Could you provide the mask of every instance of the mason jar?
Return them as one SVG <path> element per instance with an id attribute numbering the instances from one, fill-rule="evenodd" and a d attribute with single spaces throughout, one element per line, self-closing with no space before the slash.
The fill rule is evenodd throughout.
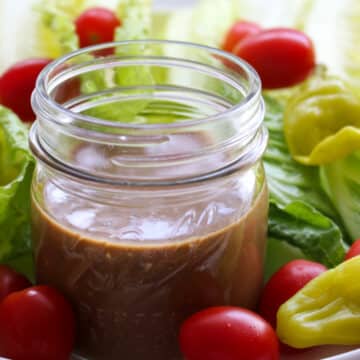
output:
<path id="1" fill-rule="evenodd" d="M 177 338 L 180 324 L 190 315 L 202 309 L 216 305 L 255 306 L 263 278 L 263 265 L 267 226 L 268 196 L 261 158 L 266 147 L 267 133 L 263 125 L 264 109 L 259 78 L 250 66 L 238 58 L 222 51 L 195 44 L 165 41 L 130 41 L 101 45 L 84 49 L 65 56 L 46 67 L 39 77 L 32 101 L 37 120 L 30 132 L 30 146 L 38 162 L 32 184 L 32 213 L 34 254 L 37 282 L 56 287 L 73 303 L 77 321 L 76 352 L 89 359 L 156 360 L 181 359 Z"/>

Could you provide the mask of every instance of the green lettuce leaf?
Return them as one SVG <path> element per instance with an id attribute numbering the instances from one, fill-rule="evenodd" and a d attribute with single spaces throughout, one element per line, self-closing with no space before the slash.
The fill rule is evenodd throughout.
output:
<path id="1" fill-rule="evenodd" d="M 32 174 L 34 167 L 34 161 L 28 149 L 28 132 L 26 126 L 9 110 L 0 105 L 0 263 L 8 263 L 8 262 L 26 272 L 28 276 L 32 275 L 31 247 L 30 224 L 30 189 Z"/>
<path id="2" fill-rule="evenodd" d="M 267 242 L 266 255 L 264 273 L 264 279 L 265 283 L 269 280 L 273 273 L 275 273 L 280 267 L 293 260 L 298 259 L 308 259 L 304 253 L 297 247 L 293 246 L 284 239 L 277 239 L 272 237 L 268 237 Z"/>
<path id="3" fill-rule="evenodd" d="M 270 236 L 283 241 L 301 250 L 304 255 L 312 260 L 320 262 L 329 267 L 337 266 L 344 258 L 346 247 L 342 239 L 342 234 L 336 223 L 316 210 L 312 206 L 300 201 L 294 201 L 283 207 L 278 206 L 275 202 L 270 202 L 269 222 L 269 232 Z"/>
<path id="4" fill-rule="evenodd" d="M 355 152 L 347 157 L 327 165 L 322 166 L 320 171 L 321 177 L 321 182 L 323 187 L 335 206 L 342 218 L 345 226 L 353 241 L 360 238 L 360 152 Z"/>

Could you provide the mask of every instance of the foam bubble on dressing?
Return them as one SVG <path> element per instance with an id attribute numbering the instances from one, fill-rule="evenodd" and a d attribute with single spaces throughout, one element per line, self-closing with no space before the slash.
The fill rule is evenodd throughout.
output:
<path id="1" fill-rule="evenodd" d="M 92 209 L 83 209 L 81 210 L 77 210 L 72 212 L 65 216 L 66 220 L 72 225 L 76 228 L 83 230 L 89 228 L 92 224 L 96 216 L 96 211 Z"/>

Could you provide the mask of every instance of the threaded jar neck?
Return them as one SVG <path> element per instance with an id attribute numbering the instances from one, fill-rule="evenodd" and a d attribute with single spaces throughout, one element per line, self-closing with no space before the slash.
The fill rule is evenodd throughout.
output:
<path id="1" fill-rule="evenodd" d="M 65 56 L 47 66 L 39 77 L 31 100 L 37 118 L 30 135 L 31 148 L 38 159 L 52 168 L 69 176 L 99 183 L 121 185 L 158 186 L 196 182 L 224 175 L 254 165 L 264 152 L 267 140 L 267 133 L 263 126 L 264 109 L 260 81 L 256 73 L 249 65 L 233 55 L 215 49 L 188 43 L 150 40 L 111 43 L 83 49 Z M 111 55 L 104 57 L 93 55 L 106 48 Z"/>

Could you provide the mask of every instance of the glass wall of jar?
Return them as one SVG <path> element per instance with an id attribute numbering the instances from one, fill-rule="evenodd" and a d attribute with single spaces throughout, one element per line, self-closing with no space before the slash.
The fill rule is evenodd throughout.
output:
<path id="1" fill-rule="evenodd" d="M 33 106 L 38 118 L 30 133 L 30 144 L 38 163 L 32 185 L 33 239 L 37 281 L 55 286 L 73 302 L 78 322 L 77 352 L 91 359 L 165 360 L 180 359 L 177 337 L 179 326 L 186 317 L 203 308 L 224 304 L 254 307 L 262 283 L 263 261 L 266 238 L 268 198 L 261 158 L 266 146 L 267 133 L 262 124 L 264 113 L 259 78 L 250 66 L 233 56 L 218 50 L 192 44 L 164 41 L 137 41 L 102 45 L 78 51 L 54 62 L 42 72 L 33 95 Z"/>

